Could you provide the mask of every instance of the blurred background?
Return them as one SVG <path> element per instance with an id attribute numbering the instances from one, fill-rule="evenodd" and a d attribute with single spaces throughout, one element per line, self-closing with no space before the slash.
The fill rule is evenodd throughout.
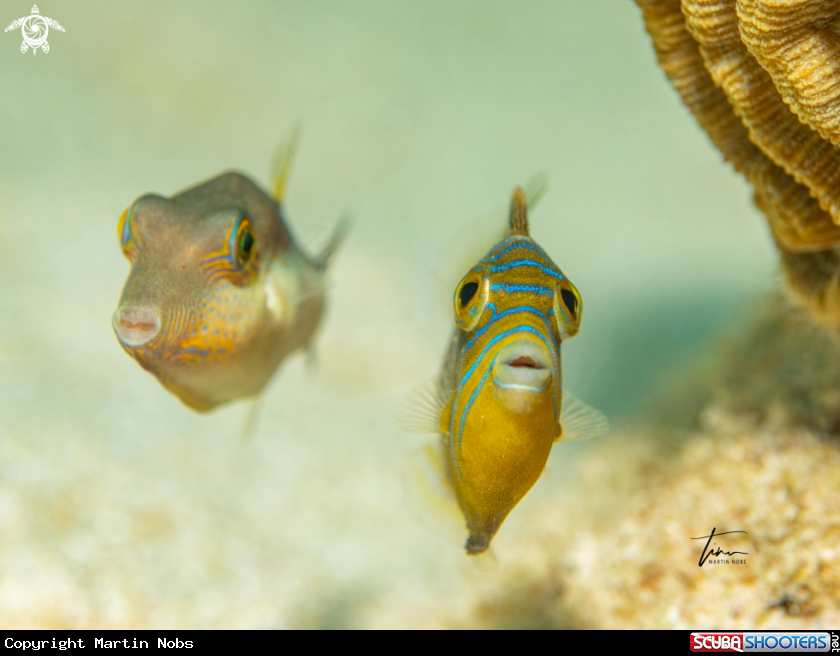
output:
<path id="1" fill-rule="evenodd" d="M 437 372 L 452 325 L 450 295 L 475 250 L 470 227 L 494 222 L 501 229 L 511 189 L 542 171 L 550 189 L 531 215 L 532 234 L 583 293 L 585 315 L 580 335 L 563 346 L 565 385 L 609 416 L 615 428 L 601 440 L 617 453 L 632 449 L 629 436 L 712 356 L 714 344 L 765 291 L 778 285 L 775 250 L 745 182 L 724 164 L 659 70 L 638 10 L 631 2 L 490 1 L 120 2 L 49 0 L 38 9 L 67 30 L 49 32 L 50 52 L 20 53 L 20 29 L 0 35 L 0 627 L 402 627 L 442 625 L 441 614 L 494 585 L 494 575 L 464 557 L 462 533 L 436 529 L 406 498 L 405 465 L 428 439 L 400 432 L 395 417 L 404 395 Z M 109 324 L 129 268 L 116 243 L 116 219 L 135 197 L 152 191 L 166 196 L 234 167 L 267 187 L 271 156 L 297 121 L 303 132 L 287 192 L 291 227 L 308 250 L 317 251 L 341 214 L 353 216 L 352 232 L 332 265 L 329 309 L 318 340 L 318 365 L 310 372 L 299 354 L 286 362 L 266 393 L 257 433 L 249 443 L 241 439 L 249 404 L 239 402 L 204 416 L 187 409 L 121 351 Z M 515 545 L 533 506 L 576 497 L 567 477 L 592 444 L 556 445 L 546 474 L 509 518 L 493 544 L 500 565 L 529 556 Z M 0 0 L 2 25 L 31 13 L 29 1 Z"/>

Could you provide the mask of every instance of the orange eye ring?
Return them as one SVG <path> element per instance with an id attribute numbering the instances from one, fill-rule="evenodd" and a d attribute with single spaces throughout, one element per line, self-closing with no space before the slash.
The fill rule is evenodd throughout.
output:
<path id="1" fill-rule="evenodd" d="M 455 322 L 460 328 L 466 332 L 473 330 L 478 323 L 488 301 L 489 295 L 489 278 L 481 267 L 467 274 L 461 281 L 456 289 L 453 301 L 454 302 Z"/>
<path id="2" fill-rule="evenodd" d="M 578 333 L 583 312 L 583 305 L 581 296 L 576 287 L 567 279 L 563 278 L 556 284 L 553 302 L 553 308 L 559 334 L 562 340 L 570 338 Z"/>
<path id="3" fill-rule="evenodd" d="M 231 242 L 231 248 L 237 264 L 241 267 L 245 267 L 254 258 L 256 251 L 256 239 L 250 222 L 247 217 L 241 217 L 238 221 Z"/>
<path id="4" fill-rule="evenodd" d="M 126 209 L 121 215 L 118 221 L 117 232 L 118 239 L 121 247 L 124 247 L 127 241 L 128 236 L 126 230 L 129 226 L 127 220 L 130 208 L 126 208 Z"/>
<path id="5" fill-rule="evenodd" d="M 132 217 L 135 205 L 133 204 L 123 212 L 118 222 L 117 232 L 119 243 L 125 257 L 133 262 L 137 252 L 137 245 L 134 237 Z"/>

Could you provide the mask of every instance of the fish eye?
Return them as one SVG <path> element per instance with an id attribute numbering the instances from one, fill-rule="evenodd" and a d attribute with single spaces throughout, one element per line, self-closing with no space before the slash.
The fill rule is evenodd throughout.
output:
<path id="1" fill-rule="evenodd" d="M 454 300 L 455 320 L 457 325 L 464 331 L 470 331 L 477 325 L 487 303 L 489 289 L 488 280 L 479 269 L 471 272 L 461 281 L 456 289 Z"/>
<path id="2" fill-rule="evenodd" d="M 478 290 L 478 282 L 470 281 L 462 286 L 459 293 L 460 302 L 462 307 L 467 305 L 475 295 Z"/>
<path id="3" fill-rule="evenodd" d="M 566 307 L 569 311 L 572 317 L 572 318 L 576 318 L 577 312 L 577 299 L 574 294 L 574 293 L 567 289 L 562 289 L 561 292 L 562 299 Z"/>
<path id="4" fill-rule="evenodd" d="M 239 245 L 239 251 L 240 257 L 244 262 L 249 258 L 252 250 L 254 241 L 253 236 L 250 230 L 244 230 L 240 238 Z"/>
<path id="5" fill-rule="evenodd" d="M 568 339 L 578 333 L 582 314 L 582 301 L 579 292 L 573 284 L 564 278 L 558 282 L 554 298 L 554 314 L 561 339 Z"/>
<path id="6" fill-rule="evenodd" d="M 238 262 L 242 267 L 249 262 L 253 255 L 256 241 L 249 221 L 245 218 L 242 218 L 235 237 L 236 254 Z"/>

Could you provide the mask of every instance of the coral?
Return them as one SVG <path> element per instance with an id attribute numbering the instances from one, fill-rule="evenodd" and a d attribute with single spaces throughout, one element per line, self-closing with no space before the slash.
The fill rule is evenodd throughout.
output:
<path id="1" fill-rule="evenodd" d="M 837 293 L 837 257 L 832 250 L 840 243 L 840 126 L 840 67 L 837 63 L 840 44 L 833 19 L 840 3 L 803 0 L 792 2 L 750 0 L 637 0 L 660 64 L 692 113 L 724 156 L 755 187 L 755 203 L 766 216 L 775 241 L 782 252 L 781 265 L 792 295 L 808 308 L 814 317 L 834 328 L 840 327 L 840 300 Z"/>
<path id="2" fill-rule="evenodd" d="M 840 155 L 831 144 L 799 120 L 784 103 L 771 78 L 750 53 L 743 40 L 735 1 L 723 0 L 685 0 L 682 4 L 687 29 L 697 43 L 705 65 L 715 83 L 722 91 L 747 130 L 750 141 L 777 165 L 781 167 L 798 182 L 805 185 L 836 223 L 840 218 L 840 208 L 837 189 L 840 178 Z"/>
<path id="3" fill-rule="evenodd" d="M 840 3 L 835 0 L 780 2 L 742 0 L 737 3 L 740 31 L 744 42 L 752 55 L 767 73 L 784 101 L 796 114 L 802 122 L 817 131 L 821 137 L 836 145 L 840 145 L 840 115 L 836 112 L 840 98 L 840 43 L 837 32 L 837 19 L 840 12 Z"/>

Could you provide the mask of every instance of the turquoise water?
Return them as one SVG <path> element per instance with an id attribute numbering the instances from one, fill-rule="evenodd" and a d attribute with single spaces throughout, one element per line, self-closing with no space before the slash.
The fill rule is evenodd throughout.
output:
<path id="1" fill-rule="evenodd" d="M 565 381 L 576 393 L 611 416 L 619 449 L 622 423 L 636 421 L 661 379 L 704 359 L 715 339 L 750 301 L 778 283 L 772 242 L 743 182 L 722 161 L 660 73 L 635 5 L 615 2 L 378 2 L 119 3 L 59 2 L 38 6 L 67 30 L 49 33 L 50 53 L 20 54 L 20 31 L 1 34 L 0 53 L 0 626 L 410 626 L 431 623 L 443 598 L 453 603 L 481 587 L 461 550 L 460 537 L 429 529 L 403 500 L 403 463 L 424 441 L 399 432 L 395 419 L 401 398 L 435 372 L 452 324 L 445 291 L 451 273 L 468 267 L 456 254 L 471 247 L 471 226 L 501 220 L 511 189 L 544 171 L 551 189 L 531 215 L 534 236 L 581 290 L 586 308 L 581 334 L 564 347 Z M 239 440 L 248 407 L 239 403 L 202 417 L 186 409 L 120 350 L 109 323 L 128 269 L 116 245 L 116 218 L 134 198 L 149 191 L 167 195 L 233 167 L 266 185 L 272 152 L 298 120 L 304 129 L 288 192 L 289 217 L 303 244 L 316 251 L 340 215 L 351 214 L 354 229 L 333 267 L 329 313 L 320 336 L 316 371 L 308 372 L 301 357 L 290 359 L 268 391 L 257 435 L 249 444 Z M 520 557 L 509 544 L 531 500 L 550 497 L 563 482 L 556 476 L 539 484 L 502 529 L 495 544 L 500 560 Z M 570 467 L 586 446 L 554 449 L 550 469 Z M 31 12 L 28 3 L 0 2 L 4 24 Z"/>

